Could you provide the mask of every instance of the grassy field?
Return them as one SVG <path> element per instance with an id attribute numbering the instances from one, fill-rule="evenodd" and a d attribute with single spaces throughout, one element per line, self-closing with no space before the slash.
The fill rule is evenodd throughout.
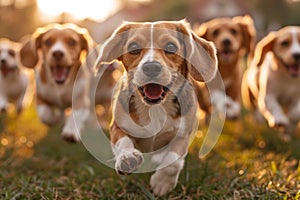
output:
<path id="1" fill-rule="evenodd" d="M 155 199 L 149 187 L 150 173 L 144 174 L 135 174 L 128 176 L 118 176 L 114 170 L 102 164 L 92 157 L 82 144 L 68 144 L 61 139 L 58 126 L 49 129 L 39 122 L 33 108 L 24 111 L 21 116 L 17 117 L 12 114 L 0 117 L 0 199 Z M 187 157 L 185 167 L 181 174 L 177 187 L 169 194 L 159 199 L 276 199 L 300 199 L 300 135 L 296 135 L 290 143 L 285 143 L 278 139 L 278 134 L 265 126 L 254 124 L 248 116 L 246 118 L 237 122 L 226 122 L 223 133 L 213 151 L 204 159 L 199 160 L 197 156 L 203 137 L 198 133 Z"/>

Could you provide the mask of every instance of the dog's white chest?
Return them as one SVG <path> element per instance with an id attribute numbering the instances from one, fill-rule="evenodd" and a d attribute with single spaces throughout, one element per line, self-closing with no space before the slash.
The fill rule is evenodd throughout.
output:
<path id="1" fill-rule="evenodd" d="M 14 100 L 18 98 L 25 90 L 28 84 L 28 80 L 26 76 L 22 73 L 21 73 L 18 75 L 14 76 L 14 75 L 11 77 L 7 77 L 5 78 L 1 76 L 0 79 L 0 90 L 1 94 L 6 96 L 9 99 Z"/>
<path id="2" fill-rule="evenodd" d="M 38 77 L 37 80 L 37 89 L 38 93 L 42 98 L 47 99 L 48 102 L 59 107 L 66 107 L 71 106 L 72 96 L 72 88 L 69 83 L 67 83 L 63 85 L 57 85 L 46 82 L 48 83 L 44 84 Z"/>

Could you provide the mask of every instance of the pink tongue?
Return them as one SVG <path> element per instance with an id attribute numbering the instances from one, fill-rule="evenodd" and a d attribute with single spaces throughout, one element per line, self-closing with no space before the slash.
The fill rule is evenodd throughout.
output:
<path id="1" fill-rule="evenodd" d="M 2 75 L 5 77 L 8 73 L 9 71 L 10 70 L 5 67 L 2 67 L 1 69 Z"/>
<path id="2" fill-rule="evenodd" d="M 152 99 L 156 99 L 160 98 L 163 92 L 163 89 L 161 85 L 155 84 L 148 84 L 144 86 L 144 92 L 147 98 Z"/>
<path id="3" fill-rule="evenodd" d="M 56 81 L 64 81 L 67 77 L 68 72 L 68 68 L 64 67 L 54 67 L 53 70 L 53 74 Z"/>
<path id="4" fill-rule="evenodd" d="M 299 70 L 300 66 L 294 65 L 292 66 L 290 66 L 289 69 L 290 74 L 297 76 L 299 74 Z"/>

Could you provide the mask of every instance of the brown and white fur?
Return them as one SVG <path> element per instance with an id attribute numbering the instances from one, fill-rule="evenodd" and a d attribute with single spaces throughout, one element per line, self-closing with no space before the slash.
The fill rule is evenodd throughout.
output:
<path id="1" fill-rule="evenodd" d="M 257 109 L 262 114 L 267 121 L 270 127 L 284 128 L 286 133 L 291 133 L 295 130 L 300 118 L 300 34 L 300 26 L 288 26 L 276 31 L 270 33 L 261 40 L 256 46 L 254 58 L 249 69 L 245 73 L 243 80 L 243 100 L 246 107 Z"/>
<path id="2" fill-rule="evenodd" d="M 240 116 L 241 106 L 241 95 L 240 93 L 242 76 L 245 64 L 244 57 L 246 53 L 251 60 L 255 44 L 256 33 L 252 18 L 247 15 L 245 16 L 239 16 L 232 18 L 217 18 L 202 24 L 195 30 L 197 35 L 211 41 L 217 46 L 218 68 L 224 83 L 226 95 L 226 98 L 222 98 L 225 94 L 220 90 L 215 88 L 211 94 L 212 98 L 211 100 L 214 109 L 219 113 L 225 113 L 224 108 L 226 108 L 226 119 L 235 119 Z M 221 100 L 225 99 L 225 101 Z"/>
<path id="3" fill-rule="evenodd" d="M 76 142 L 80 140 L 80 131 L 83 126 L 85 120 L 89 114 L 89 107 L 90 101 L 88 96 L 89 84 L 90 79 L 85 65 L 83 66 L 82 73 L 78 73 L 82 63 L 92 46 L 92 40 L 87 30 L 79 27 L 73 24 L 51 24 L 44 27 L 38 28 L 33 34 L 30 40 L 24 44 L 20 52 L 21 61 L 24 66 L 35 69 L 36 85 L 37 110 L 40 120 L 47 125 L 64 124 L 62 132 L 63 138 L 71 142 Z M 65 109 L 72 107 L 72 114 L 68 116 L 65 123 Z M 82 120 L 75 125 L 74 115 L 80 115 Z M 76 78 L 78 88 L 72 89 Z M 72 102 L 72 95 L 75 101 L 76 103 Z"/>
<path id="4" fill-rule="evenodd" d="M 155 195 L 163 195 L 170 191 L 176 186 L 179 174 L 184 164 L 184 159 L 187 154 L 189 139 L 197 122 L 196 116 L 198 105 L 196 96 L 192 87 L 197 87 L 197 82 L 211 79 L 216 72 L 217 64 L 216 51 L 213 44 L 195 35 L 184 20 L 175 22 L 123 23 L 102 46 L 97 63 L 99 65 L 112 62 L 116 59 L 122 63 L 125 69 L 123 76 L 118 83 L 113 102 L 113 119 L 110 126 L 110 138 L 115 158 L 115 168 L 118 173 L 123 174 L 132 173 L 140 168 L 144 160 L 142 152 L 153 153 L 152 162 L 157 165 L 155 173 L 151 176 L 150 185 Z"/>
<path id="5" fill-rule="evenodd" d="M 8 105 L 10 103 L 16 104 L 15 105 L 16 110 L 18 114 L 22 111 L 24 103 L 24 97 L 29 84 L 29 79 L 28 74 L 24 71 L 25 69 L 20 66 L 19 60 L 19 56 L 20 44 L 5 38 L 0 38 L 0 72 L 1 70 L 0 77 L 0 110 L 3 112 L 7 111 Z"/>

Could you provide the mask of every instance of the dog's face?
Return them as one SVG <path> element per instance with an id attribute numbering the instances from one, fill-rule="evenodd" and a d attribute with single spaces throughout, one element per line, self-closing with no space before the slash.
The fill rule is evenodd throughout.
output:
<path id="1" fill-rule="evenodd" d="M 44 34 L 40 39 L 40 47 L 43 53 L 43 56 L 45 60 L 46 65 L 51 68 L 51 72 L 53 77 L 57 83 L 63 83 L 67 78 L 70 72 L 72 67 L 78 65 L 79 58 L 82 50 L 81 39 L 79 34 L 73 30 L 69 29 L 60 30 L 56 29 L 52 29 L 44 33 Z"/>
<path id="2" fill-rule="evenodd" d="M 227 18 L 217 18 L 210 21 L 202 24 L 196 31 L 199 36 L 204 38 L 210 41 L 213 41 L 216 46 L 218 53 L 219 62 L 224 63 L 231 63 L 235 61 L 239 56 L 240 50 L 244 49 L 247 52 L 252 51 L 254 47 L 255 39 L 255 30 L 252 19 L 248 15 L 243 17 Z"/>
<path id="3" fill-rule="evenodd" d="M 210 79 L 216 72 L 216 62 L 215 50 L 212 44 L 198 37 L 192 33 L 184 22 L 156 22 L 154 23 L 126 23 L 122 25 L 102 47 L 97 63 L 106 62 L 110 62 L 116 59 L 122 62 L 127 72 L 129 80 L 139 92 L 143 102 L 147 104 L 155 104 L 163 102 L 173 84 L 176 84 L 176 80 L 183 77 L 188 78 L 189 74 L 196 80 Z M 198 64 L 197 69 L 193 66 Z M 117 47 L 120 51 L 118 52 Z"/>
<path id="4" fill-rule="evenodd" d="M 80 28 L 74 25 L 70 24 L 60 25 L 56 24 L 54 25 L 49 25 L 49 26 L 37 29 L 33 35 L 31 40 L 29 44 L 25 44 L 21 51 L 21 60 L 25 66 L 29 67 L 33 67 L 37 64 L 38 56 L 38 51 L 42 51 L 42 59 L 43 67 L 46 67 L 51 74 L 56 83 L 61 84 L 65 82 L 68 78 L 70 74 L 76 74 L 78 67 L 81 65 L 82 55 L 84 51 L 86 56 L 89 48 L 89 43 L 91 40 L 86 29 Z"/>
<path id="5" fill-rule="evenodd" d="M 272 32 L 264 38 L 259 42 L 255 51 L 255 61 L 258 67 L 262 63 L 266 55 L 269 51 L 273 52 L 279 67 L 285 68 L 285 69 L 291 77 L 299 77 L 300 69 L 300 27 L 294 26 L 288 26 L 276 32 Z"/>
<path id="6" fill-rule="evenodd" d="M 3 38 L 4 39 L 0 39 L 0 69 L 3 76 L 5 76 L 12 70 L 14 70 L 18 68 L 17 57 L 18 51 L 19 53 L 20 46 L 19 44 Z"/>
<path id="7" fill-rule="evenodd" d="M 128 34 L 128 40 L 125 42 L 123 52 L 127 52 L 121 57 L 126 70 L 133 76 L 132 82 L 137 86 L 144 101 L 148 103 L 159 103 L 164 99 L 169 90 L 169 87 L 174 79 L 180 74 L 177 73 L 186 73 L 184 67 L 184 47 L 183 43 L 179 41 L 176 32 L 165 29 L 158 29 L 155 31 L 151 32 L 151 24 L 146 24 L 143 28 L 139 28 L 135 30 L 130 30 Z"/>

